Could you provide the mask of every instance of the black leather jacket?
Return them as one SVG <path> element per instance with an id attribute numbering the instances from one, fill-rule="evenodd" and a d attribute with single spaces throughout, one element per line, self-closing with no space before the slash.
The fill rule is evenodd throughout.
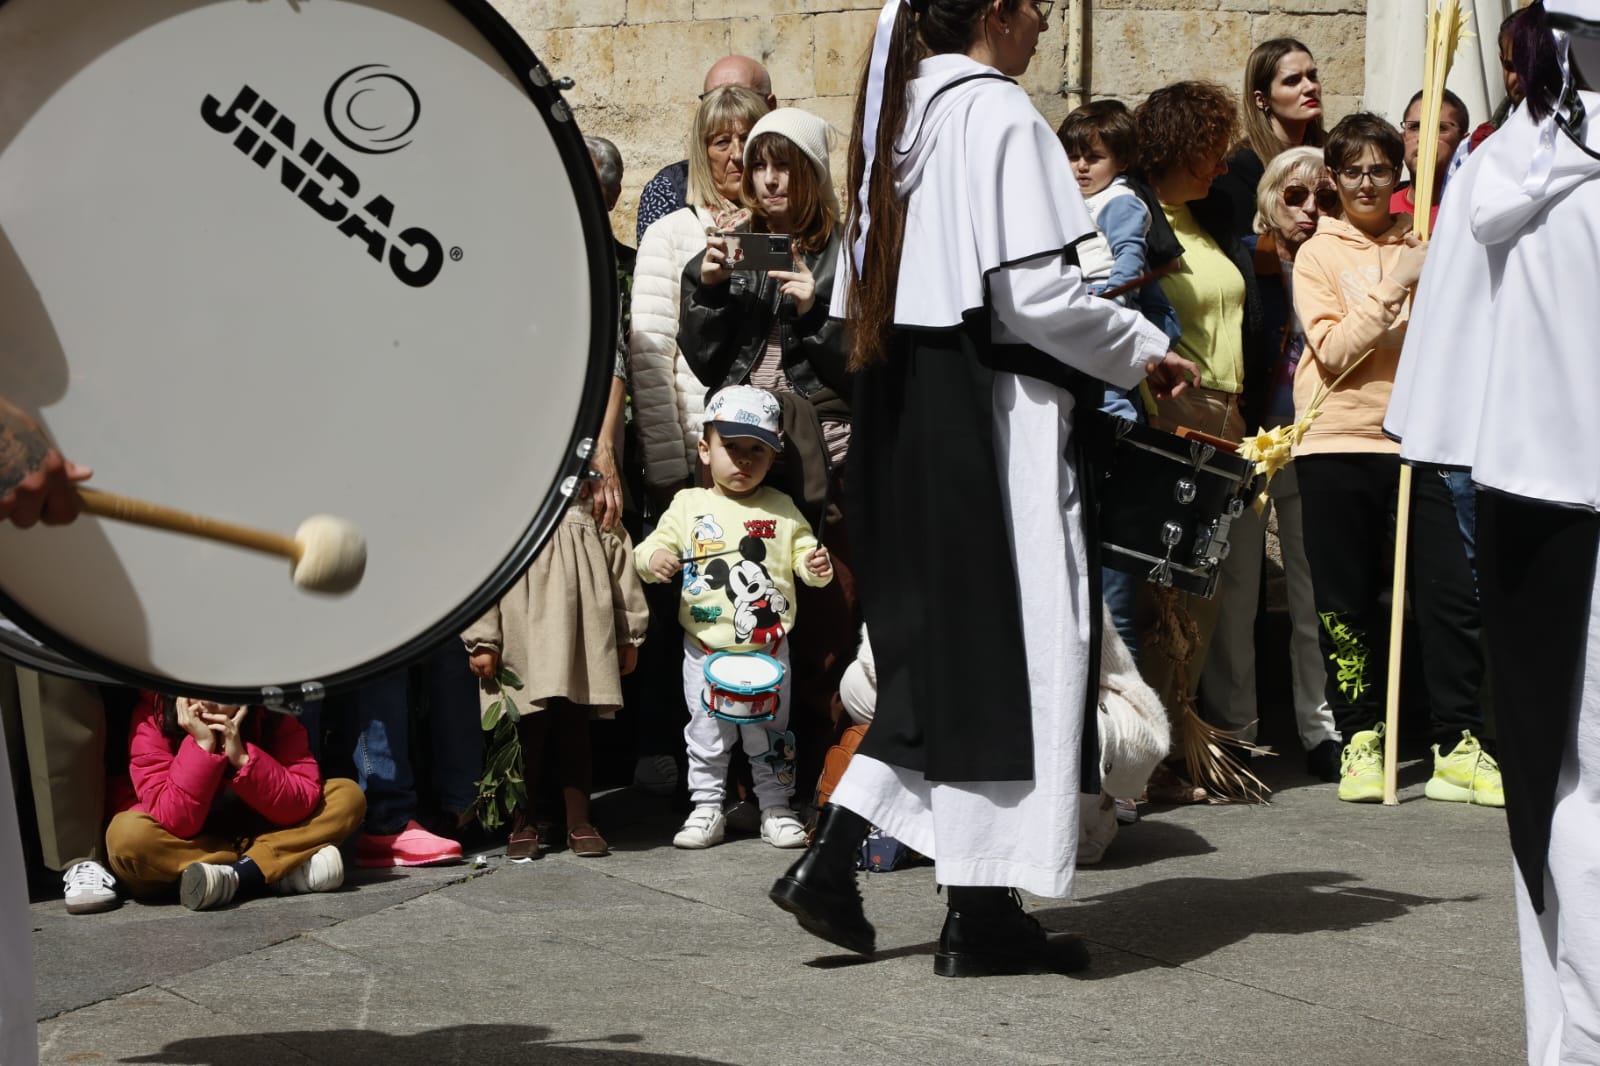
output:
<path id="1" fill-rule="evenodd" d="M 795 392 L 811 401 L 820 417 L 848 420 L 850 391 L 845 323 L 828 318 L 841 230 L 837 228 L 825 248 L 818 255 L 804 257 L 815 278 L 816 300 L 806 315 L 797 315 L 792 301 L 779 295 L 779 283 L 765 276 L 736 271 L 726 283 L 707 287 L 699 281 L 704 252 L 691 260 L 683 270 L 678 342 L 683 358 L 699 380 L 712 390 L 744 382 L 763 352 L 776 315 L 782 349 L 782 366 Z"/>

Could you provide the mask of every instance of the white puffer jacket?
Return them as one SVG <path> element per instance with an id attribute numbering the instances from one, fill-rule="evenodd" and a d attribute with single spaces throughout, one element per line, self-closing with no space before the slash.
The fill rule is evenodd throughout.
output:
<path id="1" fill-rule="evenodd" d="M 675 488 L 685 483 L 697 469 L 697 444 L 701 435 L 706 391 L 680 355 L 677 342 L 682 274 L 686 264 L 706 247 L 706 229 L 712 224 L 710 214 L 691 206 L 662 217 L 648 227 L 639 246 L 632 296 L 632 314 L 629 362 L 635 427 L 641 443 L 647 486 Z"/>

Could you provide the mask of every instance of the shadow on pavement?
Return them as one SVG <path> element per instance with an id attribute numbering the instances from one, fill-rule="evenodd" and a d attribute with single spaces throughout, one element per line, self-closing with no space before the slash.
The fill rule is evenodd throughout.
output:
<path id="1" fill-rule="evenodd" d="M 174 1041 L 153 1054 L 118 1060 L 127 1063 L 158 1063 L 167 1066 L 276 1066 L 299 1061 L 334 1064 L 381 1063 L 385 1066 L 436 1066 L 447 1063 L 471 1063 L 475 1066 L 538 1066 L 546 1064 L 641 1066 L 730 1066 L 716 1060 L 622 1049 L 619 1045 L 639 1044 L 644 1037 L 628 1033 L 561 1041 L 549 1039 L 554 1031 L 546 1026 L 467 1024 L 402 1035 L 356 1030 L 275 1032 L 187 1038 Z M 577 1045 L 610 1045 L 602 1049 Z"/>
<path id="2" fill-rule="evenodd" d="M 1097 968 L 1084 976 L 1113 976 L 1153 967 L 1183 965 L 1258 934 L 1293 935 L 1304 933 L 1351 930 L 1391 921 L 1419 907 L 1477 900 L 1480 896 L 1436 897 L 1397 892 L 1365 884 L 1356 875 L 1331 871 L 1293 871 L 1236 879 L 1193 877 L 1154 881 L 1083 899 L 1078 905 L 1043 909 L 1034 912 L 1048 929 L 1070 929 L 1102 943 L 1113 939 L 1130 963 Z M 1152 917 L 1166 915 L 1170 921 Z"/>

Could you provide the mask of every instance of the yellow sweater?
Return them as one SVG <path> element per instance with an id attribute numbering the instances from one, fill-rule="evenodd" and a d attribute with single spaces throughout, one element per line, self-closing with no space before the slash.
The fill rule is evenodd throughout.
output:
<path id="1" fill-rule="evenodd" d="M 643 581 L 660 583 L 649 567 L 651 556 L 662 548 L 685 560 L 679 618 L 684 631 L 712 650 L 757 650 L 791 631 L 795 621 L 794 574 L 813 587 L 827 585 L 832 577 L 817 578 L 806 569 L 805 559 L 819 544 L 810 526 L 786 494 L 765 486 L 744 498 L 724 497 L 702 487 L 678 491 L 654 531 L 635 548 L 635 567 Z"/>
<path id="2" fill-rule="evenodd" d="M 1319 388 L 1332 382 L 1370 349 L 1374 350 L 1321 405 L 1321 413 L 1293 454 L 1398 452 L 1398 444 L 1384 435 L 1382 427 L 1409 318 L 1412 291 L 1390 278 L 1412 226 L 1412 215 L 1399 213 L 1389 229 L 1374 240 L 1345 220 L 1322 216 L 1316 233 L 1302 246 L 1295 259 L 1293 295 L 1295 309 L 1304 327 L 1307 346 L 1296 372 L 1293 391 L 1297 418 L 1303 417 Z"/>
<path id="3" fill-rule="evenodd" d="M 1236 265 L 1198 223 L 1187 205 L 1163 205 L 1163 210 L 1184 252 L 1177 268 L 1160 279 L 1161 288 L 1176 311 L 1182 335 L 1176 345 L 1176 352 L 1195 363 L 1201 372 L 1201 387 L 1237 394 L 1243 390 L 1244 370 L 1243 332 L 1246 284 Z"/>

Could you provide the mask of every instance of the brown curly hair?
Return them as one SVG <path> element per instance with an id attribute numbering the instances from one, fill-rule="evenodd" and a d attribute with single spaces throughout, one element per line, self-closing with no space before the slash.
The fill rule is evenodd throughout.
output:
<path id="1" fill-rule="evenodd" d="M 1205 81 L 1183 81 L 1166 86 L 1150 94 L 1135 110 L 1139 150 L 1139 172 L 1146 180 L 1157 182 L 1181 168 L 1191 170 L 1208 157 L 1224 154 L 1237 141 L 1239 130 L 1237 102 L 1230 92 L 1216 83 Z"/>

